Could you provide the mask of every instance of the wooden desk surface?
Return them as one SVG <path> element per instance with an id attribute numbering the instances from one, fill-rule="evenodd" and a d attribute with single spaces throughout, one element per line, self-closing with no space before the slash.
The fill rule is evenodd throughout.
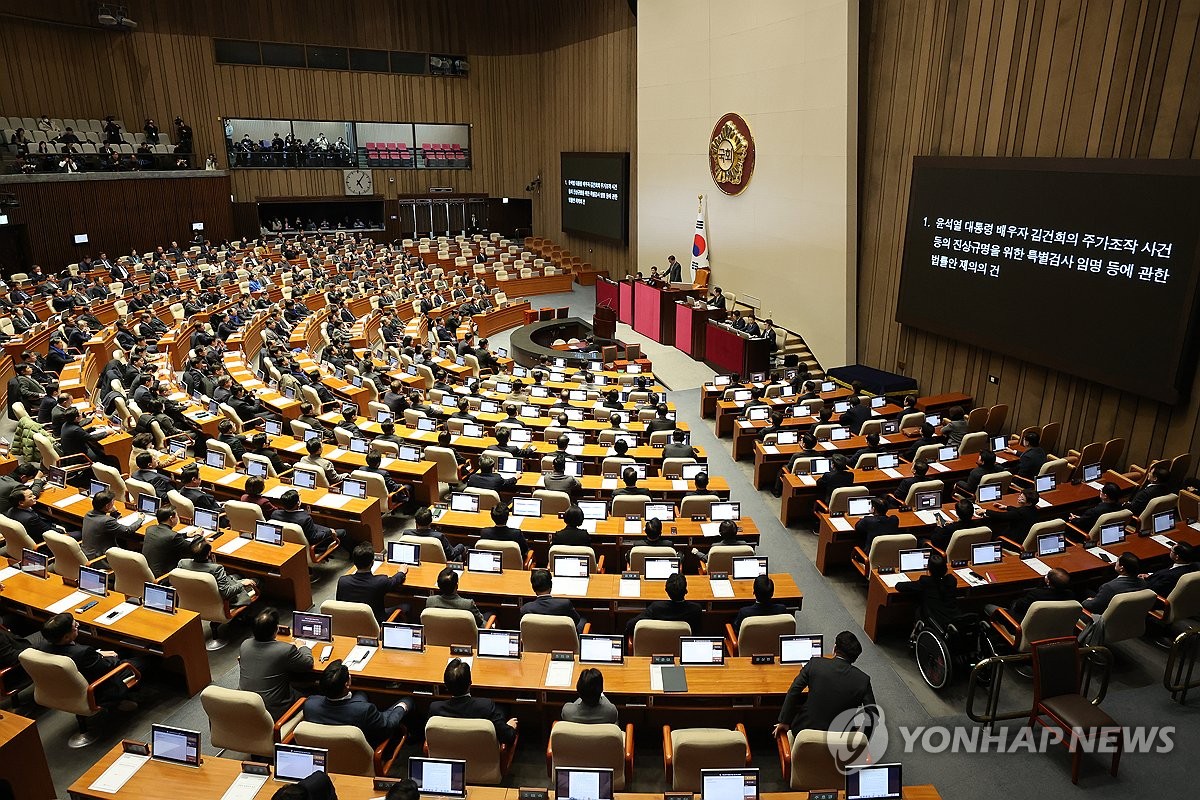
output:
<path id="1" fill-rule="evenodd" d="M 0 712 L 0 784 L 7 783 L 12 790 L 14 798 L 36 800 L 56 797 L 46 757 L 36 723 L 32 720 L 5 710 Z"/>

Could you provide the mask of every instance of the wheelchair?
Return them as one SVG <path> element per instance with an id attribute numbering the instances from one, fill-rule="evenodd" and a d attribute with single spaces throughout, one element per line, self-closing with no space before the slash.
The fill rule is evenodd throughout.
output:
<path id="1" fill-rule="evenodd" d="M 931 619 L 919 618 L 910 637 L 917 665 L 923 679 L 933 690 L 939 690 L 950 684 L 958 670 L 969 671 L 981 660 L 994 654 L 986 632 L 986 623 L 976 613 L 964 613 L 945 623 L 940 623 Z"/>

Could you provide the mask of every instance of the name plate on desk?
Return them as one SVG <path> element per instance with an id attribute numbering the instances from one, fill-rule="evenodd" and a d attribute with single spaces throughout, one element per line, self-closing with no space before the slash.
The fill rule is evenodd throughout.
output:
<path id="1" fill-rule="evenodd" d="M 526 788 L 519 788 L 518 800 L 548 800 L 548 789 Z"/>
<path id="2" fill-rule="evenodd" d="M 663 796 L 663 800 L 694 800 L 695 795 L 690 792 L 665 792 Z M 835 795 L 835 800 L 836 800 L 836 792 Z"/>
<path id="3" fill-rule="evenodd" d="M 558 661 L 573 662 L 575 657 L 573 651 L 552 651 L 551 656 L 551 661 Z"/>
<path id="4" fill-rule="evenodd" d="M 651 665 L 672 665 L 675 663 L 675 659 L 674 655 L 662 654 L 651 656 Z"/>
<path id="5" fill-rule="evenodd" d="M 774 654 L 752 654 L 751 659 L 752 664 L 758 665 L 775 664 L 775 658 Z"/>
<path id="6" fill-rule="evenodd" d="M 373 789 L 376 791 L 381 791 L 386 793 L 391 787 L 400 782 L 400 779 L 392 779 L 375 777 L 373 781 Z"/>
<path id="7" fill-rule="evenodd" d="M 839 792 L 835 791 L 811 791 L 808 795 L 809 800 L 838 800 L 839 796 Z"/>
<path id="8" fill-rule="evenodd" d="M 725 580 L 729 580 L 729 572 L 712 572 L 709 576 L 711 581 Z"/>
<path id="9" fill-rule="evenodd" d="M 472 647 L 468 645 L 451 645 L 450 650 L 450 654 L 453 656 L 471 656 L 473 651 Z"/>

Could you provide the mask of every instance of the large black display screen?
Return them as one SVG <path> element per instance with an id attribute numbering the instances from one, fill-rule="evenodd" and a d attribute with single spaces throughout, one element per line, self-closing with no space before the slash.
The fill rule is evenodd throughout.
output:
<path id="1" fill-rule="evenodd" d="M 1192 375 L 1195 349 L 1190 343 L 1197 280 L 1197 239 L 1200 232 L 1200 166 L 1186 161 L 1157 161 L 917 157 L 914 161 L 896 321 L 1167 403 L 1177 401 Z"/>
<path id="2" fill-rule="evenodd" d="M 624 243 L 628 237 L 628 207 L 629 153 L 574 153 L 562 152 L 561 157 L 561 207 L 562 229 L 566 233 Z"/>

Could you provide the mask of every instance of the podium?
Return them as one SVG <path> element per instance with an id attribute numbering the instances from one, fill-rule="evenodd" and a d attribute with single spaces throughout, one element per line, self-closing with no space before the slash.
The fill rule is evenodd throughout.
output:
<path id="1" fill-rule="evenodd" d="M 675 316 L 675 346 L 695 360 L 703 360 L 706 349 L 706 341 L 707 323 L 710 319 L 723 320 L 725 316 L 725 311 L 702 304 L 698 306 L 687 300 L 676 301 Z"/>
<path id="2" fill-rule="evenodd" d="M 748 337 L 744 334 L 710 320 L 707 322 L 705 356 L 706 361 L 716 369 L 730 373 L 738 373 L 744 377 L 752 373 L 770 371 L 770 344 L 764 339 Z"/>
<path id="3" fill-rule="evenodd" d="M 662 344 L 673 345 L 676 340 L 676 301 L 687 299 L 703 290 L 673 288 L 668 285 L 659 286 L 637 281 L 634 286 L 633 329 Z"/>
<path id="4" fill-rule="evenodd" d="M 616 339 L 617 312 L 610 307 L 598 305 L 595 310 L 592 322 L 592 333 L 596 340 L 612 340 Z"/>

